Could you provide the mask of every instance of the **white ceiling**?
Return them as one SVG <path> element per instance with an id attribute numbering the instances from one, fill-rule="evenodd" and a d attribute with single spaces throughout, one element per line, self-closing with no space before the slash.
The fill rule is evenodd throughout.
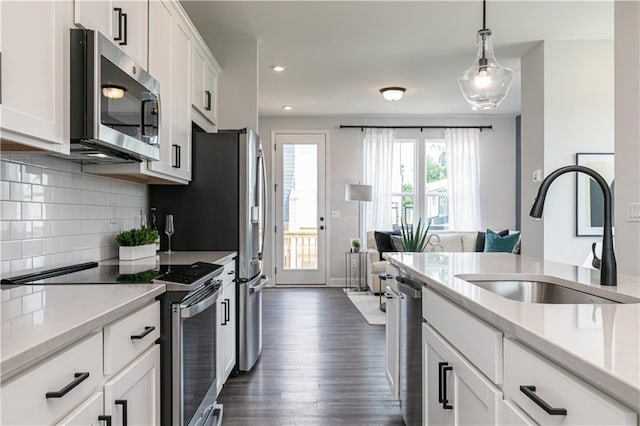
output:
<path id="1" fill-rule="evenodd" d="M 475 33 L 481 27 L 482 1 L 279 1 L 201 1 L 181 1 L 204 38 L 250 38 L 259 40 L 259 114 L 264 115 L 446 115 L 480 114 L 484 112 L 472 112 L 457 87 L 456 76 L 471 65 L 475 54 Z M 613 39 L 613 1 L 506 1 L 494 0 L 487 3 L 487 26 L 494 31 L 497 59 L 517 72 L 511 92 L 500 107 L 489 112 L 493 114 L 517 114 L 520 110 L 520 57 L 539 40 Z M 384 100 L 377 90 L 386 86 L 402 86 L 408 88 L 405 98 L 393 103 Z M 284 64 L 288 68 L 278 75 L 269 68 L 271 64 Z M 294 106 L 294 111 L 283 111 L 281 107 L 286 104 Z"/>

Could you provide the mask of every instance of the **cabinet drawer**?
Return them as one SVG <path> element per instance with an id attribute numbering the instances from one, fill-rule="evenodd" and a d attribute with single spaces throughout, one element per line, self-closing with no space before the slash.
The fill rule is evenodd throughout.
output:
<path id="1" fill-rule="evenodd" d="M 160 319 L 159 302 L 156 302 L 132 314 L 109 325 L 104 328 L 104 374 L 107 376 L 118 372 L 153 344 L 160 337 Z"/>
<path id="2" fill-rule="evenodd" d="M 510 339 L 505 339 L 504 350 L 504 376 L 505 380 L 504 387 L 505 398 L 512 400 L 539 424 L 586 425 L 636 425 L 637 417 L 634 412 L 563 369 Z M 553 408 L 561 408 L 566 409 L 566 415 L 553 415 L 549 414 L 529 397 L 522 392 L 520 386 L 535 386 L 534 394 Z"/>
<path id="3" fill-rule="evenodd" d="M 222 278 L 220 278 L 223 282 L 223 286 L 226 286 L 234 281 L 236 277 L 235 268 L 236 263 L 234 258 L 234 260 L 230 261 L 225 264 L 224 265 L 224 269 L 220 277 Z"/>
<path id="4" fill-rule="evenodd" d="M 72 411 L 83 401 L 93 393 L 98 392 L 103 383 L 102 370 L 102 333 L 99 333 L 55 355 L 51 358 L 6 383 L 3 383 L 1 400 L 2 410 L 0 423 L 4 425 L 50 425 L 54 424 Z M 51 395 L 47 398 L 47 393 L 58 392 L 62 395 Z"/>
<path id="5" fill-rule="evenodd" d="M 470 314 L 464 311 L 426 287 L 423 287 L 423 303 L 422 310 L 424 319 L 462 353 L 483 373 L 496 384 L 501 384 L 503 380 L 502 369 L 502 333 Z"/>

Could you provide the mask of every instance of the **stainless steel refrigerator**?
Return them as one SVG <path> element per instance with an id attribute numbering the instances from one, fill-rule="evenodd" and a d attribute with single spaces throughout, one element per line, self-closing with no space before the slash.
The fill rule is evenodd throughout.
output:
<path id="1" fill-rule="evenodd" d="M 250 371 L 260 355 L 262 347 L 262 289 L 267 285 L 267 279 L 263 274 L 263 263 L 265 223 L 267 211 L 265 194 L 267 186 L 265 165 L 259 136 L 251 129 L 227 130 L 212 134 L 194 130 L 192 141 L 192 182 L 187 186 L 176 186 L 172 185 L 150 186 L 150 208 L 157 208 L 162 251 L 167 249 L 167 239 L 163 232 L 165 214 L 174 214 L 175 232 L 172 237 L 172 251 L 237 251 L 237 313 L 238 335 L 237 358 L 239 371 Z"/>

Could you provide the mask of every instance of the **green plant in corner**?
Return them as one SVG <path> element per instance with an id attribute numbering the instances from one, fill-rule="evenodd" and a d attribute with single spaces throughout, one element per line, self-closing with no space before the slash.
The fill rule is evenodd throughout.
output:
<path id="1" fill-rule="evenodd" d="M 158 232 L 147 226 L 144 226 L 119 233 L 114 237 L 119 246 L 139 246 L 149 244 L 154 244 L 159 237 Z"/>
<path id="2" fill-rule="evenodd" d="M 423 228 L 422 223 L 420 219 L 415 230 L 412 224 L 405 225 L 404 221 L 401 221 L 401 227 L 403 247 L 406 252 L 423 252 L 427 242 L 427 236 L 431 223 L 431 219 L 429 219 L 427 226 Z"/>

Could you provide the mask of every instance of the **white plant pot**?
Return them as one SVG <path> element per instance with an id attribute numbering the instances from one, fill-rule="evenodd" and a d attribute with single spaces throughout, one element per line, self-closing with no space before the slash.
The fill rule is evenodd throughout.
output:
<path id="1" fill-rule="evenodd" d="M 119 246 L 119 260 L 135 260 L 155 256 L 156 254 L 156 244 L 146 244 L 148 245 L 134 246 Z"/>

